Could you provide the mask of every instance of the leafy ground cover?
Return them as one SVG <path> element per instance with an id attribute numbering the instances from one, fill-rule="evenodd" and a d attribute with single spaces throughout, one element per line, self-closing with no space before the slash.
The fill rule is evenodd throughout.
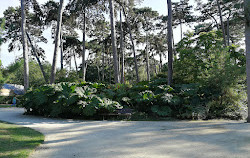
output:
<path id="1" fill-rule="evenodd" d="M 0 157 L 3 158 L 27 158 L 32 151 L 40 144 L 44 141 L 44 136 L 40 133 L 32 129 L 12 124 L 9 124 L 4 122 L 0 122 Z"/>
<path id="2" fill-rule="evenodd" d="M 30 91 L 25 94 L 21 103 L 27 110 L 27 114 L 44 115 L 42 116 L 55 117 L 73 118 L 80 117 L 85 117 L 87 118 L 95 116 L 101 116 L 98 114 L 104 113 L 108 113 L 113 112 L 117 109 L 122 109 L 122 106 L 116 101 L 114 101 L 100 94 L 103 89 L 106 89 L 104 84 L 93 83 L 95 84 L 85 82 L 80 84 L 72 83 L 62 83 L 51 85 L 45 85 L 38 88 Z"/>
<path id="3" fill-rule="evenodd" d="M 91 83 L 87 82 L 77 83 L 62 83 L 51 85 L 45 85 L 26 93 L 21 101 L 22 106 L 26 108 L 27 110 L 26 114 L 40 115 L 50 117 L 76 118 L 91 119 L 103 119 L 102 114 L 107 113 L 111 113 L 118 109 L 127 108 L 134 109 L 134 112 L 131 118 L 133 120 L 161 119 L 171 118 L 184 119 L 196 119 L 223 118 L 240 119 L 241 117 L 238 112 L 239 108 L 238 106 L 217 106 L 217 102 L 221 102 L 221 98 L 216 93 L 212 93 L 209 87 L 204 86 L 197 84 L 177 84 L 172 87 L 168 86 L 165 78 L 152 80 L 151 82 L 142 82 L 132 85 L 125 84 L 107 85 L 100 83 Z M 230 105 L 229 101 L 226 105 Z"/>

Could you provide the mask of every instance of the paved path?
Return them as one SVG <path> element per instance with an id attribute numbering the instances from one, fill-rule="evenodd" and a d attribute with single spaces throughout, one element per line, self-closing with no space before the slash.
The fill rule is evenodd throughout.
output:
<path id="1" fill-rule="evenodd" d="M 6 121 L 29 127 L 39 131 L 46 135 L 45 141 L 31 156 L 31 158 L 217 158 L 250 158 L 250 125 L 243 122 L 231 121 L 193 121 L 159 122 L 134 122 L 112 121 L 80 121 L 53 119 L 22 115 L 24 109 L 10 108 L 0 108 L 0 120 Z"/>

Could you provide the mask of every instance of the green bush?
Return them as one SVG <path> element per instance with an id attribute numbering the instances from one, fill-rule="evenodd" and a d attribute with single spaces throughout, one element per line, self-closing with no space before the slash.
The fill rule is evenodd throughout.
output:
<path id="1" fill-rule="evenodd" d="M 110 92 L 109 98 L 117 101 L 125 107 L 129 107 L 134 109 L 139 112 L 143 112 L 148 114 L 152 116 L 161 117 L 170 117 L 182 119 L 196 119 L 201 118 L 205 119 L 210 118 L 225 118 L 240 119 L 241 117 L 239 113 L 238 114 L 239 108 L 237 104 L 238 98 L 230 92 L 224 93 L 223 98 L 219 95 L 218 96 L 218 91 L 215 86 L 212 85 L 204 86 L 200 84 L 177 84 L 172 87 L 169 86 L 165 83 L 167 82 L 165 78 L 159 78 L 146 83 L 145 82 L 136 84 L 131 87 L 124 90 L 120 92 L 117 88 L 108 91 Z M 125 88 L 120 86 L 122 90 Z"/>
<path id="2" fill-rule="evenodd" d="M 82 83 L 81 84 L 69 83 L 58 83 L 60 84 L 49 85 L 45 85 L 33 90 L 28 91 L 23 97 L 22 102 L 22 106 L 26 108 L 27 112 L 26 113 L 30 114 L 41 115 L 51 117 L 64 117 L 68 118 L 83 117 L 88 117 L 93 116 L 96 114 L 100 114 L 103 112 L 114 112 L 115 109 L 120 109 L 123 107 L 117 102 L 103 97 L 97 94 L 98 90 L 103 86 L 102 84 Z"/>
<path id="3" fill-rule="evenodd" d="M 101 118 L 101 114 L 112 113 L 117 109 L 121 109 L 122 107 L 134 109 L 135 112 L 146 114 L 151 117 L 169 117 L 183 119 L 214 118 L 231 118 L 238 119 L 241 117 L 237 112 L 240 108 L 230 103 L 236 100 L 229 92 L 222 96 L 214 92 L 218 91 L 213 87 L 211 85 L 205 86 L 198 84 L 176 84 L 175 86 L 171 87 L 166 84 L 166 78 L 163 79 L 156 79 L 149 82 L 143 82 L 133 85 L 123 84 L 111 85 L 107 85 L 100 83 L 83 82 L 78 84 L 74 83 L 62 83 L 51 85 L 45 85 L 33 90 L 29 91 L 24 95 L 21 104 L 27 109 L 27 113 L 52 117 L 62 117 L 73 118 L 77 117 L 90 118 Z"/>
<path id="4" fill-rule="evenodd" d="M 14 96 L 0 96 L 0 104 L 12 104 L 12 101 Z M 17 100 L 16 104 L 18 105 L 20 101 L 20 99 L 23 97 L 21 96 L 16 96 L 16 102 Z"/>
<path id="5" fill-rule="evenodd" d="M 0 104 L 11 104 L 12 102 L 13 96 L 0 96 Z"/>

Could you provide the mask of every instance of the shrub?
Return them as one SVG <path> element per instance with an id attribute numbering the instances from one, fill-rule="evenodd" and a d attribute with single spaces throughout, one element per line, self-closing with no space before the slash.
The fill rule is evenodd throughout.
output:
<path id="1" fill-rule="evenodd" d="M 33 114 L 46 116 L 53 117 L 65 117 L 69 118 L 89 116 L 94 116 L 94 114 L 104 112 L 112 112 L 116 109 L 122 108 L 118 102 L 103 97 L 98 95 L 97 92 L 101 85 L 94 84 L 90 83 L 83 83 L 79 84 L 71 83 L 58 83 L 60 84 L 49 85 L 45 85 L 33 90 L 28 91 L 23 97 L 22 102 L 23 107 L 25 107 L 27 111 L 26 114 Z"/>
<path id="2" fill-rule="evenodd" d="M 12 104 L 12 101 L 14 96 L 0 96 L 0 104 Z M 19 102 L 19 100 L 21 96 L 17 96 L 16 99 L 17 97 L 17 105 Z"/>
<path id="3" fill-rule="evenodd" d="M 210 86 L 203 86 L 199 84 L 177 84 L 172 87 L 166 85 L 166 79 L 162 79 L 158 78 L 150 82 L 143 82 L 133 85 L 124 84 L 110 85 L 105 85 L 101 83 L 97 83 L 83 82 L 78 84 L 74 83 L 62 83 L 51 85 L 45 85 L 33 90 L 28 91 L 24 96 L 21 104 L 27 109 L 27 113 L 53 117 L 63 117 L 72 118 L 77 117 L 90 118 L 99 118 L 100 115 L 113 112 L 117 109 L 126 108 L 134 109 L 134 112 L 146 114 L 151 117 L 169 117 L 183 119 L 214 118 L 240 118 L 238 111 L 240 107 L 234 105 L 236 98 L 233 97 L 232 92 L 227 92 L 223 96 L 216 93 L 218 90 Z"/>
<path id="4" fill-rule="evenodd" d="M 239 107 L 236 103 L 238 99 L 232 96 L 236 95 L 228 95 L 230 92 L 226 92 L 220 100 L 220 95 L 217 94 L 216 86 L 203 86 L 199 84 L 177 84 L 172 87 L 168 86 L 165 78 L 158 78 L 148 83 L 142 82 L 134 85 L 130 88 L 128 88 L 120 93 L 119 89 L 109 89 L 108 97 L 119 102 L 124 106 L 132 108 L 139 112 L 147 113 L 152 116 L 161 117 L 171 117 L 183 119 L 214 118 L 230 118 L 237 119 L 241 118 L 239 112 Z M 223 99 L 222 104 L 220 104 L 221 99 Z M 122 86 L 121 89 L 125 89 Z"/>

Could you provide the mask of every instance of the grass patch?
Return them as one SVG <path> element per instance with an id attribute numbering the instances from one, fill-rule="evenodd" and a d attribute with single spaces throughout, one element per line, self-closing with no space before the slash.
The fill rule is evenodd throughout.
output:
<path id="1" fill-rule="evenodd" d="M 27 158 L 34 149 L 40 144 L 44 141 L 44 137 L 41 133 L 29 128 L 24 127 L 16 125 L 3 122 L 0 121 L 0 158 Z"/>
<path id="2" fill-rule="evenodd" d="M 11 104 L 0 104 L 0 108 L 6 108 L 17 107 L 15 106 L 11 106 Z"/>

